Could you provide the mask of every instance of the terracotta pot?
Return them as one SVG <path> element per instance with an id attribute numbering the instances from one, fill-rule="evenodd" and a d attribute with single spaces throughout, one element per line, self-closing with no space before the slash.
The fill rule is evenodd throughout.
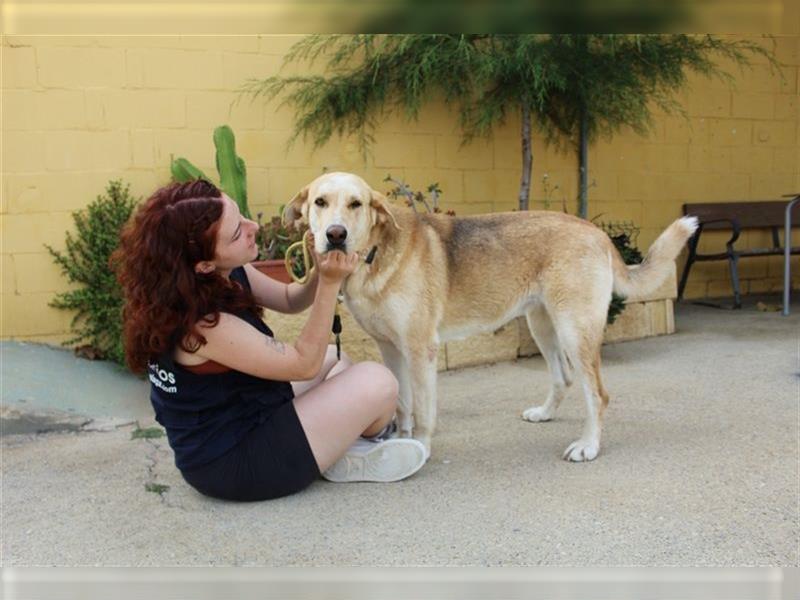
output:
<path id="1" fill-rule="evenodd" d="M 272 260 L 256 261 L 251 263 L 258 271 L 278 281 L 285 283 L 291 283 L 292 279 L 285 267 L 284 259 L 276 259 Z"/>

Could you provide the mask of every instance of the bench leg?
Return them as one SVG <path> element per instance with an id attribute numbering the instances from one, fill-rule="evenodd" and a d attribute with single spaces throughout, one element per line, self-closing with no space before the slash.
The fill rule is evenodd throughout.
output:
<path id="1" fill-rule="evenodd" d="M 738 256 L 734 253 L 729 256 L 729 264 L 734 294 L 734 309 L 740 309 L 742 308 L 740 285 L 738 273 Z"/>
<path id="2" fill-rule="evenodd" d="M 678 287 L 678 294 L 677 299 L 682 300 L 690 269 L 695 260 L 697 246 L 699 241 L 699 234 L 700 230 L 698 230 L 690 239 L 688 243 L 689 249 L 688 255 Z"/>
<path id="3" fill-rule="evenodd" d="M 687 261 L 684 267 L 679 284 L 678 291 L 677 300 L 683 300 L 683 295 L 688 278 L 689 272 L 694 260 L 690 257 Z"/>

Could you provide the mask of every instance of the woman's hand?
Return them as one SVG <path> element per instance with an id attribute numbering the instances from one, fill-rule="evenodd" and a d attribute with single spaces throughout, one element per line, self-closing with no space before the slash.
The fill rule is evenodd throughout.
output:
<path id="1" fill-rule="evenodd" d="M 357 253 L 352 253 L 348 255 L 338 250 L 333 250 L 321 255 L 314 252 L 314 260 L 319 272 L 320 281 L 330 284 L 338 284 L 355 270 L 359 258 Z"/>

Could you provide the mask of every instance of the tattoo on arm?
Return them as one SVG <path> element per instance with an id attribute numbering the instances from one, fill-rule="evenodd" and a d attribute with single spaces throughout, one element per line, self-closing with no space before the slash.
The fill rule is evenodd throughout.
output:
<path id="1" fill-rule="evenodd" d="M 286 354 L 286 348 L 285 344 L 271 337 L 267 336 L 266 339 L 268 345 L 281 354 Z"/>

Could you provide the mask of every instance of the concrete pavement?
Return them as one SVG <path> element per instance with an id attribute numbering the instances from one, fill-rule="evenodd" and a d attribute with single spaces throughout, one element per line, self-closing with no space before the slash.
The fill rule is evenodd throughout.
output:
<path id="1" fill-rule="evenodd" d="M 362 565 L 783 566 L 798 565 L 799 419 L 798 340 L 800 305 L 788 319 L 775 312 L 759 312 L 749 303 L 742 312 L 679 304 L 674 335 L 603 347 L 604 380 L 611 396 L 600 456 L 590 464 L 570 464 L 559 459 L 563 449 L 581 434 L 584 407 L 577 389 L 572 388 L 554 422 L 534 424 L 520 420 L 522 410 L 545 398 L 548 375 L 541 357 L 439 374 L 439 424 L 429 464 L 411 479 L 393 484 L 334 484 L 320 480 L 295 497 L 241 505 L 204 498 L 186 485 L 175 468 L 165 438 L 131 439 L 136 419 L 142 427 L 152 425 L 144 383 L 102 365 L 76 360 L 62 371 L 52 350 L 43 366 L 35 352 L 26 356 L 3 345 L 3 402 L 22 413 L 57 409 L 80 416 L 83 424 L 65 432 L 12 434 L 6 429 L 14 415 L 5 412 L 2 441 L 2 562 L 4 566 Z M 24 384 L 26 360 L 42 375 L 40 388 Z M 106 424 L 89 432 L 91 422 Z"/>
<path id="2" fill-rule="evenodd" d="M 135 377 L 121 367 L 107 361 L 92 361 L 77 357 L 71 351 L 46 345 L 14 342 L 0 342 L 0 366 L 3 404 L 0 413 L 3 435 L 70 430 L 104 429 L 150 417 L 153 413 L 148 398 L 148 384 L 145 379 Z"/>

